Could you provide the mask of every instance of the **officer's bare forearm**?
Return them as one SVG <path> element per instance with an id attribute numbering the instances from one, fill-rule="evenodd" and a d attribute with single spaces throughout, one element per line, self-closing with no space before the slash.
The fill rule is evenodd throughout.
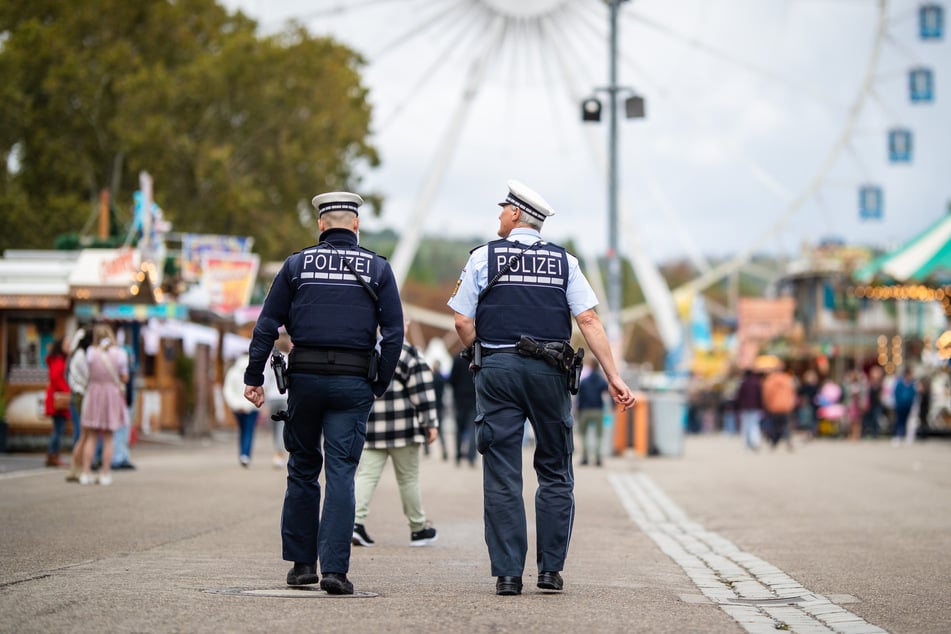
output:
<path id="1" fill-rule="evenodd" d="M 609 382 L 614 378 L 619 379 L 620 377 L 607 336 L 599 317 L 594 309 L 589 309 L 577 315 L 576 321 L 589 348 L 596 357 L 604 372 L 605 376 Z"/>
<path id="2" fill-rule="evenodd" d="M 475 321 L 473 318 L 467 317 L 459 313 L 455 313 L 455 328 L 458 335 L 464 346 L 468 347 L 472 345 L 476 338 Z"/>
<path id="3" fill-rule="evenodd" d="M 627 410 L 634 406 L 636 398 L 633 392 L 624 382 L 620 375 L 615 363 L 608 338 L 599 318 L 592 308 L 583 312 L 576 317 L 577 322 L 586 342 L 601 365 L 609 384 L 609 390 L 615 403 Z"/>

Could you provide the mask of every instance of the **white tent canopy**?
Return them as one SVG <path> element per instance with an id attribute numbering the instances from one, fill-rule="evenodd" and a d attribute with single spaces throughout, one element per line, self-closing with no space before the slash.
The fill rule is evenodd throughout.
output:
<path id="1" fill-rule="evenodd" d="M 896 249 L 874 260 L 854 273 L 856 281 L 867 283 L 876 278 L 885 278 L 900 282 L 951 281 L 951 213 L 948 213 L 932 225 Z"/>

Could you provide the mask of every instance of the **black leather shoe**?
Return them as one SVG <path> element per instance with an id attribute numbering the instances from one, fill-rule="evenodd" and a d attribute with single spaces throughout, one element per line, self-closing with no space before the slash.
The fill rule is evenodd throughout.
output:
<path id="1" fill-rule="evenodd" d="M 287 573 L 287 585 L 294 586 L 305 585 L 309 585 L 318 583 L 318 577 L 315 565 L 295 562 L 293 568 Z"/>
<path id="2" fill-rule="evenodd" d="M 564 582 L 559 572 L 541 572 L 538 574 L 537 587 L 542 589 L 559 591 L 563 589 Z"/>
<path id="3" fill-rule="evenodd" d="M 354 592 L 353 584 L 347 579 L 346 574 L 338 573 L 324 573 L 323 579 L 320 582 L 320 587 L 329 594 L 336 595 L 352 595 Z"/>
<path id="4" fill-rule="evenodd" d="M 496 595 L 509 596 L 521 594 L 522 588 L 522 580 L 520 576 L 497 576 L 496 591 Z"/>

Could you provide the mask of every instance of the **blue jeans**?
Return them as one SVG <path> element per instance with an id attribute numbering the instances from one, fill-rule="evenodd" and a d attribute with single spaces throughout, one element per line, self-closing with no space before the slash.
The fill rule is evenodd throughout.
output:
<path id="1" fill-rule="evenodd" d="M 761 410 L 740 410 L 739 415 L 741 427 L 741 432 L 746 448 L 754 450 L 759 448 L 761 437 L 760 421 L 763 415 Z"/>
<path id="2" fill-rule="evenodd" d="M 111 463 L 112 468 L 128 462 L 130 457 L 129 450 L 129 444 L 131 428 L 131 422 L 116 430 L 113 434 L 113 457 Z"/>
<path id="3" fill-rule="evenodd" d="M 255 428 L 258 416 L 258 410 L 254 409 L 248 412 L 243 412 L 233 411 L 238 423 L 239 431 L 239 456 L 250 458 L 252 449 Z"/>
<path id="4" fill-rule="evenodd" d="M 875 406 L 872 406 L 864 413 L 862 421 L 862 436 L 866 436 L 877 437 L 879 429 L 879 419 L 881 416 L 882 408 L 880 404 Z"/>
<path id="5" fill-rule="evenodd" d="M 113 457 L 110 464 L 111 467 L 115 468 L 124 463 L 129 462 L 130 457 L 129 450 L 129 444 L 131 428 L 131 422 L 123 426 L 113 432 Z M 97 441 L 94 456 L 94 462 L 101 463 L 102 459 L 102 436 L 97 433 Z"/>
<path id="6" fill-rule="evenodd" d="M 48 445 L 48 454 L 59 454 L 61 445 L 62 437 L 65 429 L 66 417 L 59 415 L 52 415 L 52 431 Z"/>
<path id="7" fill-rule="evenodd" d="M 310 564 L 320 560 L 320 573 L 348 573 L 355 508 L 354 477 L 365 441 L 367 419 L 374 400 L 373 392 L 366 378 L 351 376 L 334 376 L 291 373 L 288 394 L 288 420 L 285 425 L 284 442 L 289 455 L 287 482 L 281 521 L 283 560 Z M 321 509 L 321 489 L 318 477 L 325 465 L 326 495 Z"/>
<path id="8" fill-rule="evenodd" d="M 895 418 L 892 435 L 893 438 L 902 438 L 906 435 L 907 423 L 912 405 L 907 405 L 909 406 L 896 407 L 895 414 Z"/>
<path id="9" fill-rule="evenodd" d="M 723 413 L 722 417 L 723 433 L 732 435 L 737 433 L 737 420 L 736 415 L 732 408 L 728 408 Z"/>

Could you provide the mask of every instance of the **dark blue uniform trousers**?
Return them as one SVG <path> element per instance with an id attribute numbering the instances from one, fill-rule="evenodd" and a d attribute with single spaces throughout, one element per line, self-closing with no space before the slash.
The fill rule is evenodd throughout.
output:
<path id="1" fill-rule="evenodd" d="M 281 520 L 283 560 L 313 564 L 319 559 L 321 573 L 345 573 L 349 571 L 352 533 L 355 511 L 354 476 L 365 441 L 367 420 L 374 398 L 369 382 L 362 377 L 317 375 L 294 373 L 290 378 L 288 397 L 289 418 L 285 425 L 284 442 L 289 454 L 287 484 Z M 321 489 L 318 477 L 325 463 L 326 495 L 321 513 L 320 508 Z"/>
<path id="2" fill-rule="evenodd" d="M 566 390 L 566 376 L 541 360 L 509 353 L 497 353 L 483 358 L 482 368 L 475 375 L 477 398 L 476 436 L 479 452 L 483 455 L 485 540 L 489 551 L 492 576 L 519 576 L 523 574 L 528 545 L 525 511 L 522 490 L 522 445 L 525 420 L 529 420 L 535 435 L 534 467 L 538 482 L 535 498 L 537 564 L 539 571 L 557 572 L 563 569 L 571 534 L 574 512 L 572 454 L 573 448 L 570 394 Z"/>

